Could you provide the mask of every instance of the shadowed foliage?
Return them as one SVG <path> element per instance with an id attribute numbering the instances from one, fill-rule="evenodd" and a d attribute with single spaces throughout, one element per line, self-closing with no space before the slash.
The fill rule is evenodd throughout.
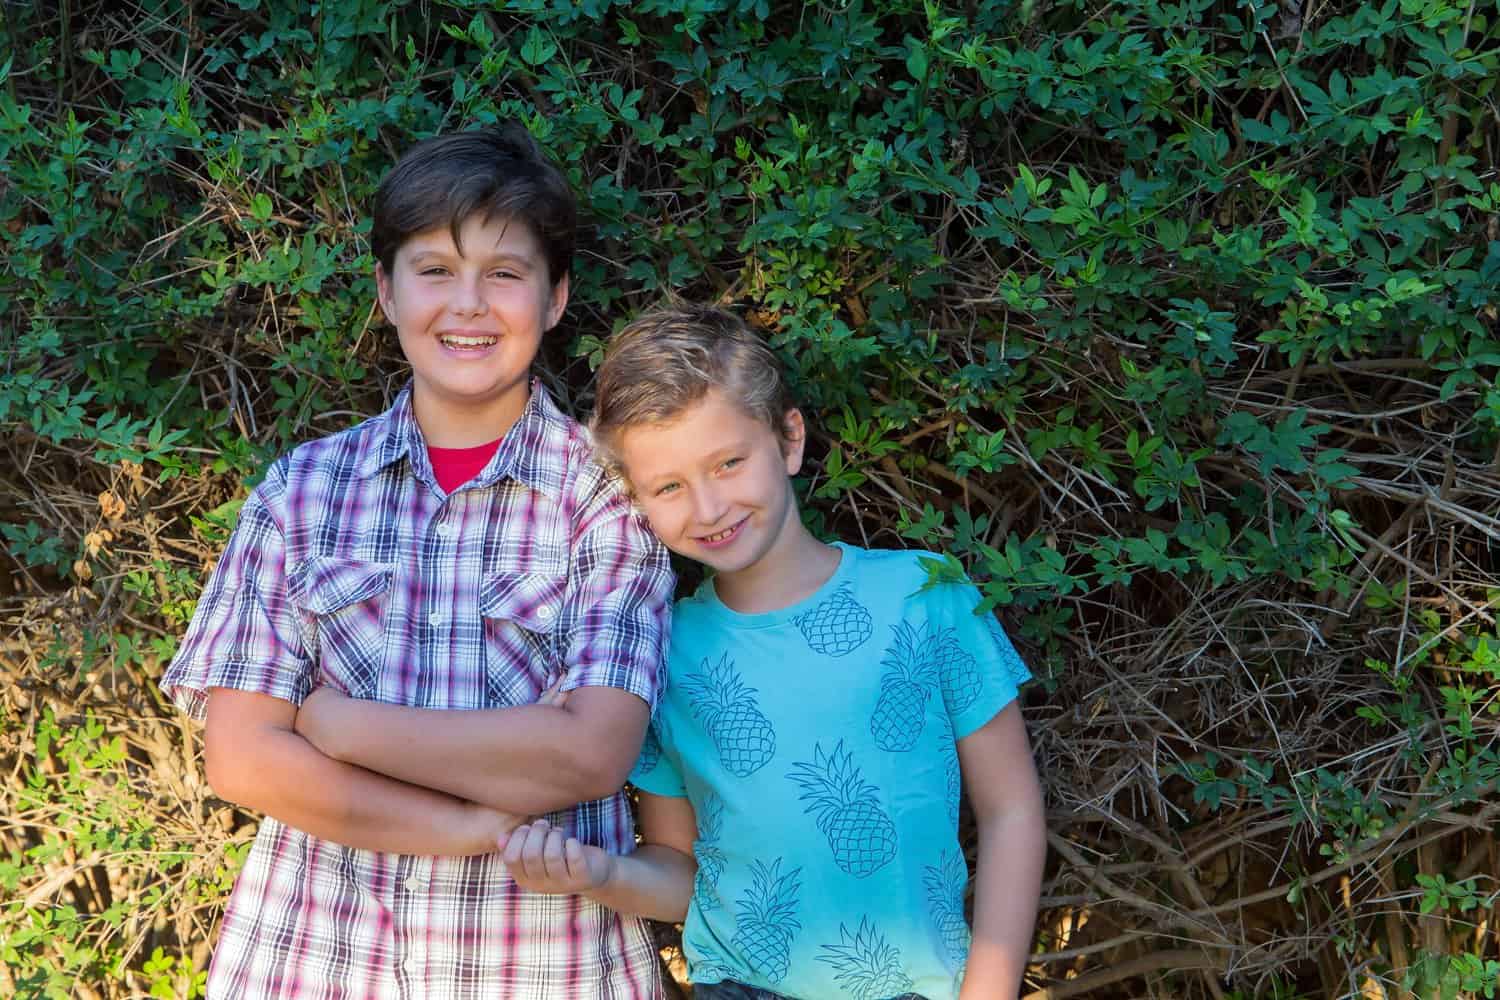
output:
<path id="1" fill-rule="evenodd" d="M 418 137 L 518 116 L 565 167 L 586 208 L 568 317 L 543 351 L 543 377 L 567 409 L 587 412 L 591 369 L 609 332 L 670 292 L 742 308 L 788 361 L 814 429 L 802 492 L 815 529 L 873 546 L 943 548 L 978 581 L 1039 679 L 1022 695 L 1048 796 L 1051 856 L 1028 988 L 1045 997 L 1490 997 L 1500 981 L 1496 824 L 1500 475 L 1500 175 L 1500 45 L 1494 5 L 1440 0 L 931 3 L 737 0 L 141 3 L 0 3 L 0 735 L 0 994 L 18 997 L 192 997 L 255 819 L 213 797 L 201 778 L 200 739 L 155 689 L 244 496 L 272 455 L 382 409 L 406 378 L 393 339 L 375 311 L 367 209 L 378 177 Z"/>

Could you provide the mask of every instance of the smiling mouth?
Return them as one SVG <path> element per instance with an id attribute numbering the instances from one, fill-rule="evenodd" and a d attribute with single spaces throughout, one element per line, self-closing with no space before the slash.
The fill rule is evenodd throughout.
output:
<path id="1" fill-rule="evenodd" d="M 735 535 L 744 523 L 748 520 L 748 515 L 722 531 L 706 536 L 701 536 L 697 539 L 701 544 L 714 545 L 726 541 Z"/>
<path id="2" fill-rule="evenodd" d="M 439 335 L 439 341 L 445 346 L 459 350 L 477 350 L 486 348 L 494 345 L 498 342 L 498 338 L 493 336 L 469 336 L 453 334 Z"/>

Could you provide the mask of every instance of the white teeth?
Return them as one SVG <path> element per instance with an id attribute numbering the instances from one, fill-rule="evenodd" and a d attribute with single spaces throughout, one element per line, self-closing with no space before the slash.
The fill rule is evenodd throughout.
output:
<path id="1" fill-rule="evenodd" d="M 727 537 L 733 533 L 734 527 L 732 527 L 723 531 L 710 536 L 705 536 L 704 541 L 709 542 L 717 542 Z"/>
<path id="2" fill-rule="evenodd" d="M 445 335 L 440 338 L 441 342 L 448 346 L 466 348 L 493 346 L 497 341 L 496 337 L 471 337 L 455 335 Z"/>

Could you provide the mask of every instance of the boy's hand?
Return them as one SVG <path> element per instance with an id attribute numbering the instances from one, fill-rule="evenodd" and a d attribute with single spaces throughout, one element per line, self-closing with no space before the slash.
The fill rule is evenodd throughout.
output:
<path id="1" fill-rule="evenodd" d="M 566 705 L 570 692 L 561 691 L 561 687 L 567 676 L 565 672 L 559 675 L 539 696 L 536 704 L 562 708 Z"/>
<path id="2" fill-rule="evenodd" d="M 471 819 L 469 839 L 475 844 L 474 853 L 497 853 L 511 835 L 519 828 L 523 829 L 530 821 L 528 817 L 511 815 L 476 803 L 467 803 Z"/>
<path id="3" fill-rule="evenodd" d="M 615 858 L 597 846 L 583 844 L 539 819 L 528 825 L 519 826 L 506 838 L 502 838 L 503 860 L 515 881 L 525 889 L 546 894 L 578 894 L 601 888 L 611 879 Z"/>
<path id="4" fill-rule="evenodd" d="M 326 756 L 336 759 L 340 759 L 336 749 L 336 738 L 340 730 L 337 722 L 338 714 L 345 704 L 351 700 L 346 694 L 328 685 L 322 685 L 313 689 L 298 709 L 294 724 L 294 730 Z"/>

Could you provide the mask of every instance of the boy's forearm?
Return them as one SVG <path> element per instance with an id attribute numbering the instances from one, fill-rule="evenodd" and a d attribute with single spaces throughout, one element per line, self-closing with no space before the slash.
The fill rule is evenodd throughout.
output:
<path id="1" fill-rule="evenodd" d="M 1033 807 L 980 822 L 973 938 L 960 1000 L 1018 996 L 1033 941 L 1046 851 L 1044 819 L 1039 799 Z"/>
<path id="2" fill-rule="evenodd" d="M 209 779 L 216 795 L 325 840 L 361 849 L 419 855 L 469 855 L 493 852 L 497 836 L 515 822 L 498 813 L 446 794 L 401 782 L 325 756 L 290 728 L 266 727 L 239 735 L 216 733 L 209 737 L 220 745 L 210 750 Z"/>
<path id="3" fill-rule="evenodd" d="M 433 710 L 348 699 L 339 701 L 327 724 L 311 737 L 314 743 L 334 758 L 410 783 L 517 814 L 538 815 L 609 795 L 622 785 L 639 746 L 640 733 L 621 742 L 573 707 L 592 693 L 578 690 L 566 708 L 539 704 L 487 710 Z M 643 733 L 647 711 L 644 701 L 639 703 L 639 728 Z M 640 701 L 630 694 L 612 692 L 631 701 Z M 621 745 L 610 753 L 611 742 Z"/>
<path id="4" fill-rule="evenodd" d="M 670 847 L 649 843 L 641 846 L 632 854 L 614 857 L 611 878 L 602 886 L 586 893 L 592 900 L 619 912 L 667 922 L 680 922 L 685 919 L 696 872 L 696 863 L 694 858 Z"/>

